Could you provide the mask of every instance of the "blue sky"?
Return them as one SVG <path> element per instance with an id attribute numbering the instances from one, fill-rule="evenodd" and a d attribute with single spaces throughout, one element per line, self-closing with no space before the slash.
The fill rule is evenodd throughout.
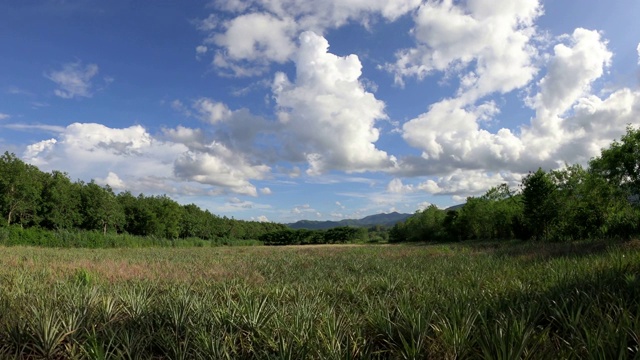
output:
<path id="1" fill-rule="evenodd" d="M 394 211 L 411 213 L 430 204 L 447 207 L 502 183 L 516 187 L 524 174 L 539 167 L 550 169 L 587 161 L 624 132 L 626 125 L 640 123 L 640 2 L 633 0 L 600 1 L 484 0 L 439 1 L 421 0 L 333 0 L 123 1 L 8 1 L 0 4 L 0 147 L 45 170 L 63 170 L 73 179 L 90 180 L 134 193 L 167 194 L 181 203 L 193 203 L 221 215 L 244 219 L 292 222 L 301 219 L 336 220 Z"/>

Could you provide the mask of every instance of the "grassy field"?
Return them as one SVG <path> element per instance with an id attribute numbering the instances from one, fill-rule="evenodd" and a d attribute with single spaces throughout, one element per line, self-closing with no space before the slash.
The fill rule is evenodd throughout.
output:
<path id="1" fill-rule="evenodd" d="M 0 247 L 0 355 L 5 358 L 35 358 L 214 359 L 221 358 L 292 359 L 335 359 L 358 358 L 403 359 L 428 358 L 445 359 L 468 358 L 514 359 L 529 358 L 623 359 L 640 357 L 640 242 L 609 244 L 600 243 L 546 244 L 498 242 L 443 245 L 313 246 L 283 247 L 92 249 L 66 249 L 23 247 Z"/>

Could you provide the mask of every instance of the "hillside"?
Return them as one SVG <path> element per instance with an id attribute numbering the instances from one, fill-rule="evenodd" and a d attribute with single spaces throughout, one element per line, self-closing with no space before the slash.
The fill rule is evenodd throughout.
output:
<path id="1" fill-rule="evenodd" d="M 301 220 L 294 223 L 286 224 L 289 228 L 296 229 L 323 230 L 342 226 L 367 227 L 378 225 L 385 226 L 392 226 L 399 222 L 404 220 L 413 215 L 411 214 L 404 214 L 396 212 L 384 213 L 372 215 L 359 219 L 346 219 L 338 221 L 323 221 Z"/>

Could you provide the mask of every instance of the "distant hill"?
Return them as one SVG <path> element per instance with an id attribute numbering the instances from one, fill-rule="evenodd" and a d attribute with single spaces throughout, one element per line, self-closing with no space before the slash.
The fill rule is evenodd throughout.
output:
<path id="1" fill-rule="evenodd" d="M 396 212 L 391 213 L 384 213 L 372 215 L 359 219 L 346 219 L 338 221 L 323 221 L 301 220 L 294 223 L 286 224 L 289 228 L 296 229 L 323 230 L 342 226 L 365 227 L 369 227 L 377 225 L 386 226 L 390 227 L 404 220 L 413 215 L 414 214 L 403 214 Z"/>
<path id="2" fill-rule="evenodd" d="M 466 204 L 462 203 L 464 204 L 460 204 L 449 207 L 444 210 L 446 211 L 457 211 L 461 209 Z"/>

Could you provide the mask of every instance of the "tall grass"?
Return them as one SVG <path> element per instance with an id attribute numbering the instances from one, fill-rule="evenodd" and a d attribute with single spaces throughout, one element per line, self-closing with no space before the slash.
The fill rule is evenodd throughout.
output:
<path id="1" fill-rule="evenodd" d="M 497 359 L 602 358 L 638 358 L 640 348 L 640 248 L 633 243 L 612 246 L 587 244 L 582 246 L 558 244 L 541 250 L 527 244 L 491 244 L 419 246 L 333 246 L 302 248 L 213 248 L 55 249 L 24 247 L 3 247 L 0 259 L 0 355 L 9 358 L 51 358 L 282 359 L 423 359 L 493 358 Z"/>
<path id="2" fill-rule="evenodd" d="M 197 247 L 220 246 L 246 246 L 263 245 L 259 240 L 244 240 L 228 238 L 218 238 L 210 240 L 205 240 L 197 238 L 175 239 L 160 238 L 152 236 L 135 236 L 127 234 L 104 233 L 97 231 L 67 230 L 50 231 L 36 228 L 28 228 L 24 229 L 19 226 L 15 225 L 7 227 L 0 227 L 0 246 L 33 246 L 67 248 L 130 248 L 153 247 Z"/>

